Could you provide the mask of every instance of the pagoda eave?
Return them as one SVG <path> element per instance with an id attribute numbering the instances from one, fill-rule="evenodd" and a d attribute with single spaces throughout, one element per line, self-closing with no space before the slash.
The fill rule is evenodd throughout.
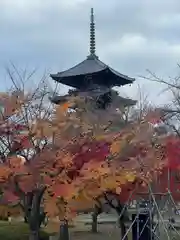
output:
<path id="1" fill-rule="evenodd" d="M 137 101 L 135 100 L 131 100 L 133 99 L 126 98 L 119 96 L 117 96 L 116 106 L 117 108 L 123 105 L 124 107 L 128 107 L 136 105 Z M 52 103 L 57 104 L 62 104 L 68 101 L 68 100 L 71 95 L 69 94 L 68 94 L 64 96 L 58 95 L 54 96 L 51 98 L 50 99 Z"/>
<path id="2" fill-rule="evenodd" d="M 55 81 L 61 83 L 70 87 L 73 87 L 78 89 L 85 88 L 88 86 L 93 85 L 97 85 L 109 87 L 122 86 L 129 84 L 131 84 L 136 80 L 123 75 L 118 74 L 113 70 L 109 68 L 106 68 L 106 69 L 99 71 L 87 74 L 82 74 L 71 76 L 63 76 L 64 74 L 59 73 L 55 74 L 51 74 L 50 77 Z"/>

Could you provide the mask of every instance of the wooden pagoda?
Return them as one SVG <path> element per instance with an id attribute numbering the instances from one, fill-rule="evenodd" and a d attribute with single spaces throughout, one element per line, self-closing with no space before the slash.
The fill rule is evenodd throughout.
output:
<path id="1" fill-rule="evenodd" d="M 98 104 L 103 108 L 105 108 L 107 104 L 111 101 L 112 96 L 116 96 L 116 101 L 118 98 L 120 104 L 129 105 L 135 105 L 136 101 L 118 96 L 111 88 L 117 86 L 122 86 L 133 83 L 135 79 L 122 74 L 118 72 L 101 61 L 96 54 L 95 35 L 95 26 L 93 8 L 91 8 L 90 27 L 90 41 L 89 54 L 86 59 L 73 67 L 69 69 L 55 74 L 51 74 L 50 77 L 57 82 L 75 88 L 75 90 L 68 93 L 70 94 L 86 92 L 96 97 L 101 104 Z M 69 95 L 64 96 L 57 96 L 53 97 L 52 102 L 57 104 L 63 100 L 63 99 Z"/>

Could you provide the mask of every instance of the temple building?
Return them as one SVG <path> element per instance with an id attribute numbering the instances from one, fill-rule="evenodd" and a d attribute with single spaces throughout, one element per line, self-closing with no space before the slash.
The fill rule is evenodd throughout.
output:
<path id="1" fill-rule="evenodd" d="M 93 8 L 91 8 L 90 25 L 90 39 L 89 54 L 85 60 L 67 70 L 49 75 L 53 80 L 57 82 L 76 89 L 69 91 L 68 95 L 64 96 L 55 96 L 50 100 L 54 103 L 57 104 L 64 100 L 68 96 L 74 94 L 79 94 L 84 93 L 88 94 L 92 96 L 96 99 L 97 105 L 101 108 L 105 109 L 111 102 L 113 97 L 116 101 L 117 105 L 122 103 L 124 106 L 128 106 L 135 105 L 136 101 L 126 98 L 119 96 L 117 92 L 111 89 L 114 87 L 118 87 L 133 83 L 135 79 L 122 74 L 118 72 L 100 60 L 96 54 L 95 29 L 95 24 L 94 17 Z"/>

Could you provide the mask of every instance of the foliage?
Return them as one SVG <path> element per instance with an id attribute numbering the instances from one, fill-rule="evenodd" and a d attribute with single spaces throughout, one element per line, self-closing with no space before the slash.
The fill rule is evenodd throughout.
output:
<path id="1" fill-rule="evenodd" d="M 166 162 L 163 145 L 163 140 L 158 139 L 158 140 L 153 137 L 153 128 L 146 122 L 130 125 L 125 130 L 118 134 L 104 133 L 100 137 L 99 132 L 96 136 L 94 129 L 87 141 L 87 135 L 81 136 L 78 142 L 74 142 L 68 149 L 72 155 L 68 155 L 67 167 L 65 172 L 49 184 L 50 191 L 53 197 L 46 196 L 45 206 L 49 209 L 51 209 L 51 214 L 56 214 L 62 211 L 63 218 L 66 210 L 69 204 L 71 209 L 75 203 L 77 209 L 77 202 L 85 202 L 84 199 L 88 200 L 91 205 L 95 204 L 95 199 L 107 191 L 113 191 L 120 195 L 123 186 L 138 179 L 149 183 L 155 174 L 155 170 L 157 170 L 156 175 Z M 57 167 L 52 172 L 57 171 Z M 60 209 L 63 205 L 64 203 L 64 207 Z M 54 208 L 52 207 L 54 203 Z"/>
<path id="2" fill-rule="evenodd" d="M 37 230 L 41 223 L 36 220 L 41 218 L 41 207 L 42 205 L 49 216 L 59 216 L 60 220 L 72 218 L 79 208 L 97 205 L 97 199 L 107 193 L 112 193 L 117 195 L 121 199 L 125 193 L 130 184 L 134 184 L 138 187 L 144 184 L 149 184 L 161 171 L 167 163 L 165 151 L 165 139 L 156 136 L 154 129 L 149 122 L 149 118 L 142 121 L 137 121 L 130 123 L 119 132 L 111 132 L 109 129 L 109 118 L 106 118 L 107 113 L 94 109 L 90 103 L 85 97 L 72 97 L 67 102 L 57 106 L 52 109 L 50 114 L 43 113 L 43 108 L 40 103 L 40 108 L 35 107 L 31 96 L 19 92 L 10 104 L 8 103 L 12 97 L 11 95 L 6 96 L 2 95 L 3 115 L 1 129 L 1 136 L 4 145 L 8 144 L 9 148 L 2 152 L 2 162 L 0 166 L 0 181 L 4 194 L 10 192 L 9 202 L 18 201 L 29 220 L 30 228 Z M 16 120 L 20 118 L 20 123 Z"/>
<path id="3" fill-rule="evenodd" d="M 50 108 L 46 105 L 44 100 L 46 95 L 46 92 L 36 90 L 35 92 L 29 93 L 27 94 L 23 91 L 16 89 L 11 92 L 0 94 L 1 111 L 0 116 L 1 116 L 0 123 L 0 160 L 1 164 L 0 169 L 0 181 L 3 194 L 0 200 L 0 204 L 6 205 L 17 204 L 21 207 L 21 211 L 28 222 L 31 230 L 34 228 L 38 229 L 46 214 L 40 208 L 42 198 L 37 191 L 32 191 L 28 192 L 30 188 L 24 191 L 20 186 L 22 178 L 27 179 L 29 174 L 26 166 L 22 167 L 24 163 L 27 163 L 32 160 L 41 150 L 46 143 L 43 138 L 42 141 L 37 141 L 32 134 L 31 127 L 34 120 L 39 116 L 48 118 L 50 116 L 49 111 Z M 36 207 L 32 205 L 36 202 Z"/>
<path id="4" fill-rule="evenodd" d="M 8 217 L 11 216 L 15 216 L 19 217 L 18 216 L 22 215 L 22 210 L 19 205 L 7 205 L 7 202 L 5 206 L 5 203 L 4 205 L 0 205 L 0 219 L 3 220 L 8 220 Z"/>

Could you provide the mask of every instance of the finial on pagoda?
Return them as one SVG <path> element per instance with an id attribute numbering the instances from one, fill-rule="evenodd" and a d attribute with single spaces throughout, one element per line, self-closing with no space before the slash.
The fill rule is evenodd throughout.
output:
<path id="1" fill-rule="evenodd" d="M 95 51 L 96 51 L 95 40 L 95 27 L 94 16 L 94 12 L 93 8 L 91 8 L 91 12 L 90 23 L 90 55 L 88 57 L 92 58 L 92 57 L 94 58 L 96 56 Z"/>

